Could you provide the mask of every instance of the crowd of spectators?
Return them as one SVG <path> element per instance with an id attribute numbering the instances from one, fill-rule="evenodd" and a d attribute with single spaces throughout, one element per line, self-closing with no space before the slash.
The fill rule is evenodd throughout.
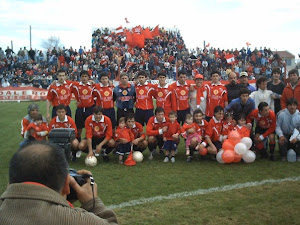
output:
<path id="1" fill-rule="evenodd" d="M 92 36 L 92 49 L 80 46 L 78 50 L 71 47 L 67 49 L 64 47 L 58 49 L 54 47 L 45 51 L 22 48 L 15 52 L 8 47 L 4 51 L 0 46 L 0 83 L 2 87 L 13 86 L 13 87 L 24 86 L 32 86 L 42 88 L 47 88 L 56 77 L 56 73 L 60 68 L 65 69 L 68 73 L 70 80 L 79 80 L 79 75 L 82 70 L 87 70 L 95 83 L 99 82 L 98 78 L 101 72 L 108 72 L 111 80 L 115 79 L 118 71 L 117 60 L 119 56 L 124 56 L 121 65 L 121 69 L 127 72 L 130 79 L 134 79 L 136 72 L 142 69 L 148 71 L 150 79 L 156 79 L 157 73 L 163 70 L 167 75 L 169 79 L 176 79 L 176 63 L 178 66 L 178 70 L 184 69 L 191 80 L 195 74 L 200 73 L 204 75 L 204 79 L 208 81 L 211 71 L 216 69 L 220 71 L 223 80 L 227 80 L 229 72 L 233 71 L 237 74 L 243 71 L 247 71 L 249 75 L 249 79 L 254 79 L 258 76 L 262 75 L 270 78 L 271 72 L 273 67 L 280 67 L 284 73 L 284 63 L 277 54 L 266 48 L 254 49 L 248 48 L 226 50 L 207 46 L 203 48 L 187 49 L 179 30 L 170 30 L 160 29 L 160 35 L 150 40 L 146 40 L 144 48 L 140 48 L 136 47 L 132 48 L 127 45 L 124 36 L 116 34 L 107 28 L 95 30 Z M 225 55 L 230 53 L 234 54 L 235 62 L 228 65 Z"/>

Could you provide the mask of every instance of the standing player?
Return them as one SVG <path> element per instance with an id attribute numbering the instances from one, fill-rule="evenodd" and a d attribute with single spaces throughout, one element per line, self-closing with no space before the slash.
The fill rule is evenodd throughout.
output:
<path id="1" fill-rule="evenodd" d="M 116 121 L 115 115 L 114 102 L 114 87 L 109 84 L 109 76 L 107 72 L 105 72 L 100 74 L 100 83 L 95 85 L 93 92 L 93 95 L 96 99 L 96 106 L 100 106 L 103 110 L 103 114 L 111 119 L 112 126 L 114 129 Z"/>
<path id="2" fill-rule="evenodd" d="M 138 77 L 138 83 L 135 87 L 136 93 L 136 102 L 135 106 L 136 110 L 135 115 L 136 121 L 143 125 L 148 123 L 149 118 L 153 116 L 153 111 L 154 107 L 153 102 L 154 92 L 154 88 L 152 84 L 146 81 L 147 77 L 147 73 L 144 71 L 139 71 L 138 74 L 137 79 Z"/>
<path id="3" fill-rule="evenodd" d="M 254 119 L 256 121 L 255 136 L 254 141 L 256 148 L 257 151 L 261 153 L 262 158 L 268 158 L 268 155 L 266 150 L 266 146 L 267 138 L 269 138 L 270 158 L 270 160 L 274 161 L 275 159 L 274 155 L 275 145 L 275 134 L 274 134 L 276 126 L 276 116 L 274 112 L 270 109 L 269 105 L 265 102 L 261 102 L 258 106 L 258 109 L 253 110 L 247 117 L 247 124 L 250 128 Z"/>
<path id="4" fill-rule="evenodd" d="M 172 110 L 172 102 L 171 98 L 172 94 L 171 86 L 167 83 L 166 82 L 166 74 L 163 72 L 159 72 L 158 75 L 158 79 L 159 83 L 158 84 L 154 86 L 155 92 L 154 97 L 155 95 L 156 103 L 156 107 L 161 107 L 165 110 L 165 114 L 168 115 Z"/>
<path id="5" fill-rule="evenodd" d="M 89 75 L 87 71 L 83 71 L 80 73 L 81 81 L 79 82 L 74 82 L 72 88 L 72 92 L 74 95 L 76 99 L 77 103 L 77 107 L 75 115 L 75 120 L 76 126 L 78 130 L 77 134 L 77 138 L 80 143 L 81 139 L 81 136 L 82 130 L 84 127 L 85 122 L 86 118 L 92 114 L 92 109 L 94 104 L 93 95 L 92 97 L 93 86 L 89 81 Z M 81 152 L 82 151 L 78 151 L 76 156 L 80 158 Z"/>
<path id="6" fill-rule="evenodd" d="M 70 81 L 66 81 L 67 75 L 66 77 L 66 72 L 63 70 L 59 70 L 57 74 L 57 78 L 58 78 L 57 82 L 49 86 L 47 97 L 46 108 L 47 120 L 50 121 L 50 105 L 51 103 L 53 107 L 52 110 L 52 117 L 53 119 L 56 115 L 57 106 L 60 104 L 66 105 L 67 115 L 71 117 L 71 110 L 69 106 L 71 99 L 72 93 L 71 95 L 72 82 Z"/>
<path id="7" fill-rule="evenodd" d="M 178 72 L 178 81 L 177 81 L 171 85 L 172 89 L 172 107 L 173 111 L 177 112 L 178 119 L 177 119 L 179 123 L 183 124 L 185 120 L 186 114 L 190 114 L 189 97 L 189 92 L 190 86 L 186 81 L 187 76 L 185 71 L 182 70 Z"/>
<path id="8" fill-rule="evenodd" d="M 49 133 L 52 129 L 57 128 L 70 128 L 75 130 L 75 134 L 77 137 L 77 129 L 76 125 L 74 121 L 70 116 L 66 115 L 67 111 L 67 107 L 65 105 L 61 104 L 57 106 L 56 107 L 56 112 L 57 116 L 52 119 L 49 125 Z M 78 148 L 79 143 L 76 137 L 72 142 L 71 145 L 72 152 L 73 154 L 72 161 L 76 161 L 76 157 L 74 157 L 78 149 Z"/>
<path id="9" fill-rule="evenodd" d="M 134 151 L 138 151 L 142 152 L 147 148 L 148 144 L 144 130 L 142 125 L 139 123 L 135 121 L 135 117 L 133 113 L 129 113 L 126 117 L 126 126 L 131 129 L 134 135 L 134 139 L 132 142 Z"/>
<path id="10" fill-rule="evenodd" d="M 157 144 L 159 147 L 159 149 L 161 149 L 163 145 L 163 135 L 168 129 L 167 123 L 170 120 L 166 118 L 164 113 L 164 109 L 160 107 L 157 107 L 155 111 L 155 116 L 151 117 L 148 122 L 146 128 L 146 133 L 148 137 L 148 146 L 150 153 L 149 159 L 152 160 L 153 158 L 153 154 L 155 154 Z"/>
<path id="11" fill-rule="evenodd" d="M 205 116 L 206 114 L 206 120 L 209 121 L 214 115 L 214 110 L 216 106 L 220 106 L 223 108 L 227 106 L 228 104 L 227 95 L 227 91 L 225 86 L 221 84 L 220 79 L 220 72 L 216 70 L 211 73 L 211 83 L 206 85 L 205 85 L 207 92 L 207 98 L 206 111 Z"/>
<path id="12" fill-rule="evenodd" d="M 86 119 L 85 123 L 86 135 L 86 139 L 84 139 L 80 142 L 79 149 L 88 153 L 87 158 L 94 155 L 93 149 L 95 149 L 95 155 L 99 154 L 103 147 L 107 148 L 102 152 L 102 154 L 104 161 L 108 162 L 109 160 L 108 154 L 112 151 L 115 146 L 115 142 L 113 138 L 113 134 L 112 125 L 110 120 L 107 116 L 103 115 L 103 109 L 97 105 L 93 109 L 93 114 Z"/>

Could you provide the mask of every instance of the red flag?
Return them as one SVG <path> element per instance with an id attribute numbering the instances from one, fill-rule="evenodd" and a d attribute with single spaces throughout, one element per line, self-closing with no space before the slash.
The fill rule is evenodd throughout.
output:
<path id="1" fill-rule="evenodd" d="M 235 61 L 234 55 L 232 54 L 226 54 L 225 57 L 227 61 L 228 64 L 233 64 Z"/>
<path id="2" fill-rule="evenodd" d="M 134 46 L 138 46 L 140 48 L 144 48 L 145 43 L 145 39 L 143 34 L 132 33 L 134 34 L 132 34 L 133 44 Z"/>
<path id="3" fill-rule="evenodd" d="M 247 42 L 246 43 L 247 46 L 251 45 L 251 43 Z"/>
<path id="4" fill-rule="evenodd" d="M 150 28 L 147 28 L 143 30 L 142 34 L 144 35 L 145 39 L 153 39 L 152 35 L 149 29 Z"/>
<path id="5" fill-rule="evenodd" d="M 116 33 L 115 31 L 116 35 L 122 35 L 123 34 L 123 30 L 122 26 L 118 26 L 120 27 L 116 28 Z"/>
<path id="6" fill-rule="evenodd" d="M 126 39 L 126 43 L 131 46 L 133 45 L 133 42 L 132 33 L 126 30 L 125 33 Z"/>
<path id="7" fill-rule="evenodd" d="M 131 66 L 135 65 L 135 62 L 133 62 L 127 61 L 125 66 L 126 72 Z"/>
<path id="8" fill-rule="evenodd" d="M 126 17 L 125 19 L 126 23 L 129 23 L 128 19 Z"/>
<path id="9" fill-rule="evenodd" d="M 105 36 L 104 38 L 104 42 L 107 42 L 105 43 L 110 42 L 112 41 L 112 37 L 110 36 Z"/>
<path id="10" fill-rule="evenodd" d="M 204 47 L 209 47 L 210 45 L 210 43 L 209 43 Z"/>
<path id="11" fill-rule="evenodd" d="M 139 24 L 139 26 L 137 26 L 133 28 L 132 29 L 133 33 L 141 33 L 142 32 L 142 28 Z"/>
<path id="12" fill-rule="evenodd" d="M 153 37 L 161 35 L 160 34 L 159 29 L 159 25 L 157 25 L 151 32 L 151 33 Z"/>

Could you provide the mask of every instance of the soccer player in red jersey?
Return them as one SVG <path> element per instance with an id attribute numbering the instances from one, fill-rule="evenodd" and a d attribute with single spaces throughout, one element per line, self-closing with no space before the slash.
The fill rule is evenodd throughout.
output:
<path id="1" fill-rule="evenodd" d="M 159 107 L 155 109 L 155 116 L 151 117 L 148 122 L 146 128 L 146 133 L 148 137 L 148 146 L 150 153 L 149 159 L 152 160 L 156 150 L 156 146 L 158 145 L 160 149 L 162 148 L 163 144 L 163 133 L 167 132 L 168 129 L 167 122 L 169 122 L 169 119 L 165 117 L 164 110 L 163 108 Z"/>
<path id="2" fill-rule="evenodd" d="M 269 139 L 270 156 L 270 160 L 274 161 L 275 159 L 274 155 L 275 145 L 275 139 L 276 117 L 275 112 L 271 110 L 269 106 L 266 102 L 262 102 L 258 104 L 258 109 L 253 110 L 247 117 L 247 123 L 248 127 L 251 127 L 252 125 L 253 120 L 255 120 L 256 124 L 254 142 L 257 151 L 261 153 L 262 158 L 268 158 L 268 156 L 265 145 L 266 145 L 268 137 Z"/>
<path id="3" fill-rule="evenodd" d="M 107 116 L 103 115 L 103 109 L 99 106 L 95 106 L 93 110 L 93 114 L 86 119 L 85 123 L 86 135 L 86 139 L 81 140 L 79 147 L 80 151 L 88 152 L 87 158 L 94 155 L 93 149 L 95 149 L 95 155 L 100 153 L 100 152 L 103 147 L 106 148 L 103 152 L 101 152 L 104 161 L 108 162 L 109 160 L 108 154 L 112 151 L 115 146 L 115 142 L 113 138 L 113 132 L 112 125 L 110 120 Z"/>
<path id="4" fill-rule="evenodd" d="M 147 148 L 148 144 L 144 130 L 142 125 L 139 123 L 135 121 L 135 116 L 133 113 L 129 113 L 126 117 L 126 126 L 131 129 L 134 135 L 134 139 L 132 142 L 134 151 L 138 151 L 142 152 Z"/>
<path id="5" fill-rule="evenodd" d="M 171 85 L 172 91 L 172 107 L 173 111 L 177 112 L 178 119 L 177 119 L 179 123 L 183 124 L 185 120 L 186 114 L 190 114 L 189 97 L 189 92 L 190 86 L 186 81 L 187 76 L 185 71 L 182 70 L 178 72 L 178 81 L 177 81 Z"/>
<path id="6" fill-rule="evenodd" d="M 81 140 L 81 136 L 82 130 L 84 127 L 86 118 L 92 114 L 92 109 L 94 104 L 94 100 L 92 94 L 93 89 L 93 85 L 89 82 L 89 75 L 87 71 L 82 71 L 80 74 L 81 81 L 79 82 L 74 82 L 72 86 L 72 92 L 74 95 L 76 99 L 77 103 L 77 107 L 75 115 L 75 120 L 76 126 L 78 130 L 77 134 L 77 138 L 80 143 Z M 80 157 L 80 151 L 77 152 L 79 153 L 76 157 Z"/>
<path id="7" fill-rule="evenodd" d="M 214 115 L 210 121 L 209 122 L 206 130 L 205 131 L 205 138 L 208 145 L 207 149 L 210 154 L 215 155 L 216 155 L 218 151 L 222 148 L 222 144 L 220 140 L 220 137 L 222 133 L 223 125 L 223 121 L 224 111 L 223 107 L 219 106 L 216 106 L 214 110 Z"/>
<path id="8" fill-rule="evenodd" d="M 56 112 L 57 116 L 52 119 L 49 124 L 49 133 L 52 129 L 57 128 L 70 128 L 75 130 L 75 135 L 77 135 L 77 129 L 76 125 L 74 121 L 70 116 L 66 115 L 67 111 L 67 107 L 65 105 L 61 104 L 56 107 Z M 71 145 L 72 152 L 75 153 L 77 152 L 79 143 L 76 137 L 72 142 Z M 74 159 L 75 158 L 71 159 L 74 160 Z"/>
<path id="9" fill-rule="evenodd" d="M 211 83 L 206 85 L 205 86 L 205 87 L 207 91 L 207 99 L 206 110 L 205 115 L 208 122 L 214 114 L 214 108 L 217 106 L 225 107 L 228 105 L 227 94 L 227 90 L 225 86 L 221 84 L 220 79 L 220 72 L 216 70 L 211 73 Z"/>
<path id="10" fill-rule="evenodd" d="M 59 70 L 57 74 L 58 79 L 56 83 L 50 85 L 48 91 L 47 97 L 46 108 L 47 120 L 50 121 L 50 105 L 51 103 L 53 107 L 52 110 L 52 117 L 53 119 L 56 115 L 57 105 L 61 104 L 65 105 L 67 110 L 67 115 L 71 117 L 71 110 L 69 106 L 71 99 L 72 93 L 71 95 L 72 83 L 71 81 L 66 81 L 66 72 L 63 70 Z"/>
<path id="11" fill-rule="evenodd" d="M 113 128 L 115 127 L 116 122 L 114 104 L 114 96 L 113 92 L 114 86 L 109 84 L 109 74 L 106 72 L 100 74 L 100 83 L 95 85 L 93 92 L 93 95 L 96 99 L 96 106 L 98 106 L 102 107 L 104 115 L 110 118 Z"/>
<path id="12" fill-rule="evenodd" d="M 164 108 L 166 116 L 170 114 L 168 113 L 172 111 L 172 98 L 171 100 L 172 93 L 171 86 L 167 83 L 166 82 L 166 74 L 163 72 L 159 72 L 158 75 L 158 79 L 159 83 L 155 85 L 154 86 L 155 91 L 153 92 L 155 93 L 154 96 L 156 100 L 156 107 L 160 107 Z"/>
<path id="13" fill-rule="evenodd" d="M 173 111 L 172 111 L 168 114 L 170 122 L 167 122 L 168 129 L 167 132 L 163 133 L 163 139 L 164 143 L 162 148 L 164 151 L 165 157 L 164 162 L 169 162 L 169 157 L 172 163 L 176 162 L 175 161 L 175 153 L 177 149 L 177 144 L 178 146 L 179 139 L 181 132 L 181 127 L 177 120 L 177 116 L 175 112 Z"/>
<path id="14" fill-rule="evenodd" d="M 154 91 L 154 86 L 150 82 L 146 81 L 147 77 L 147 75 L 146 71 L 139 71 L 137 78 L 138 78 L 138 82 L 135 86 L 136 96 L 135 109 L 136 107 L 135 117 L 136 121 L 143 125 L 148 123 L 149 118 L 153 116 L 153 111 L 154 107 L 153 103 Z"/>

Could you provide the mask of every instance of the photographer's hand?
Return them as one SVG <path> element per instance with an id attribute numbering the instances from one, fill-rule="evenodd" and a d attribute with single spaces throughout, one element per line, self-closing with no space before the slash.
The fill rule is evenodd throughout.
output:
<path id="1" fill-rule="evenodd" d="M 95 192 L 93 193 L 92 189 L 91 182 L 89 178 L 87 179 L 87 183 L 81 186 L 77 183 L 73 177 L 71 177 L 70 184 L 70 186 L 75 190 L 78 199 L 81 204 L 84 204 L 92 199 L 98 197 L 97 192 L 98 190 L 97 185 L 95 182 L 93 187 L 94 191 Z M 93 174 L 89 171 L 85 170 L 78 170 L 77 173 L 80 174 Z M 92 195 L 94 194 L 94 196 Z"/>

